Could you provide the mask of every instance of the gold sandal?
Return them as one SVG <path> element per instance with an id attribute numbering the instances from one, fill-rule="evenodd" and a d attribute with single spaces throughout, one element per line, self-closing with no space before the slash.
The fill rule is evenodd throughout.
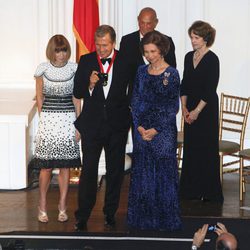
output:
<path id="1" fill-rule="evenodd" d="M 47 212 L 41 210 L 39 206 L 38 209 L 38 221 L 42 223 L 47 223 L 49 221 L 48 218 Z"/>
<path id="2" fill-rule="evenodd" d="M 60 210 L 58 206 L 59 213 L 58 216 L 58 221 L 61 222 L 66 222 L 68 220 L 68 216 L 66 212 L 66 208 L 65 210 Z"/>

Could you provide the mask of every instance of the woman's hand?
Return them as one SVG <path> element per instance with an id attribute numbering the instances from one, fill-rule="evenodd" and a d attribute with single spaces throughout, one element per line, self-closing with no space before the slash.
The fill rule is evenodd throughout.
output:
<path id="1" fill-rule="evenodd" d="M 140 134 L 141 135 L 143 140 L 147 141 L 151 141 L 154 137 L 154 136 L 158 134 L 158 132 L 153 128 L 147 130 L 145 129 L 141 126 L 140 125 L 137 129 Z"/>
<path id="2" fill-rule="evenodd" d="M 201 100 L 200 101 L 196 107 L 196 108 L 191 111 L 190 112 L 187 118 L 187 123 L 190 124 L 191 124 L 197 120 L 200 113 L 204 109 L 207 104 L 205 101 Z"/>
<path id="3" fill-rule="evenodd" d="M 43 87 L 43 78 L 41 77 L 36 77 L 36 97 L 38 112 L 40 118 L 40 114 L 42 110 L 43 100 L 44 102 Z"/>
<path id="4" fill-rule="evenodd" d="M 151 141 L 158 133 L 154 128 L 150 128 L 152 129 L 144 130 L 143 136 L 142 134 L 142 139 L 146 141 Z"/>
<path id="5" fill-rule="evenodd" d="M 193 110 L 190 112 L 188 117 L 187 118 L 187 123 L 190 124 L 191 124 L 195 121 L 196 121 L 199 115 L 199 110 L 198 112 L 195 108 L 195 110 Z"/>
<path id="6" fill-rule="evenodd" d="M 81 136 L 80 132 L 76 129 L 75 136 L 77 142 L 79 142 L 81 140 Z"/>
<path id="7" fill-rule="evenodd" d="M 140 125 L 137 129 L 141 136 L 143 136 L 143 135 L 146 130 L 141 126 Z"/>
<path id="8" fill-rule="evenodd" d="M 187 106 L 182 106 L 182 114 L 184 118 L 184 121 L 188 123 L 189 112 L 187 108 L 185 107 Z"/>

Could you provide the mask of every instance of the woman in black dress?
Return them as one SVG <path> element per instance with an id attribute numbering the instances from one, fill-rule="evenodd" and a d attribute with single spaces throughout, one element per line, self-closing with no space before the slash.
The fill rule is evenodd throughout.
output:
<path id="1" fill-rule="evenodd" d="M 187 53 L 185 57 L 183 77 L 181 87 L 181 93 L 182 113 L 185 121 L 184 130 L 184 145 L 182 170 L 180 182 L 180 194 L 182 199 L 200 199 L 204 201 L 214 201 L 223 202 L 223 197 L 219 171 L 219 150 L 218 139 L 219 133 L 218 116 L 219 118 L 218 97 L 216 91 L 219 79 L 219 60 L 216 54 L 209 49 L 212 45 L 215 39 L 216 30 L 209 24 L 202 21 L 197 21 L 192 24 L 188 31 L 191 41 L 194 50 Z"/>

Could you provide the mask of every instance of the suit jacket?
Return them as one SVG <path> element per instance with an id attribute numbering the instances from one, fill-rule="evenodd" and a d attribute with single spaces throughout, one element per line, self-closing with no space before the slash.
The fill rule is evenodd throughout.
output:
<path id="1" fill-rule="evenodd" d="M 133 69 L 132 74 L 132 79 L 134 79 L 137 70 L 139 65 L 145 64 L 142 54 L 139 47 L 140 41 L 140 34 L 139 30 L 122 37 L 120 44 L 120 49 L 119 49 L 121 56 L 125 58 L 124 59 L 130 66 Z M 168 53 L 164 58 L 167 63 L 176 68 L 176 67 L 175 46 L 173 42 L 172 38 L 167 36 L 170 42 L 170 48 Z"/>
<path id="2" fill-rule="evenodd" d="M 89 86 L 90 76 L 93 70 L 100 72 L 100 68 L 98 63 L 96 51 L 82 56 L 81 56 L 74 80 L 74 84 L 73 95 L 79 99 L 83 98 L 84 100 L 82 111 L 80 115 L 75 122 L 75 126 L 84 137 L 88 136 L 91 138 L 97 135 L 103 123 L 106 122 L 113 129 L 117 131 L 123 131 L 128 130 L 130 123 L 130 112 L 128 104 L 129 103 L 127 94 L 128 86 L 128 78 L 125 66 L 120 59 L 118 51 L 113 66 L 113 71 L 111 84 L 107 98 L 105 99 L 103 88 L 101 81 L 97 83 L 91 96 L 89 92 Z"/>

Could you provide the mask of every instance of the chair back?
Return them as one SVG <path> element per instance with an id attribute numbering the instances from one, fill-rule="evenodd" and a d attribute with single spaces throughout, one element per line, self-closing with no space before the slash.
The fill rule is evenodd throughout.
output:
<path id="1" fill-rule="evenodd" d="M 219 140 L 223 139 L 225 133 L 227 132 L 227 136 L 232 133 L 238 135 L 236 139 L 238 139 L 238 143 L 240 144 L 240 150 L 242 150 L 244 146 L 244 140 L 247 121 L 249 111 L 250 103 L 250 97 L 246 98 L 242 97 L 229 95 L 223 93 L 221 94 L 220 109 L 220 117 L 219 136 Z"/>

